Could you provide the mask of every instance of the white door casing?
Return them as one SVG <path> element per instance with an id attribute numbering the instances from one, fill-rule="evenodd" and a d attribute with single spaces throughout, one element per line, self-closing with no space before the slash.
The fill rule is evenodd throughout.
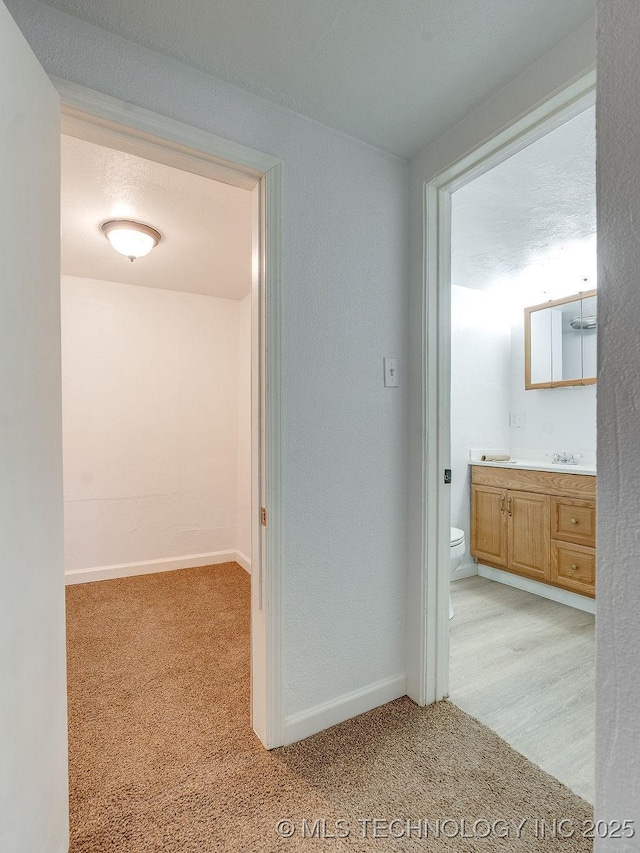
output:
<path id="1" fill-rule="evenodd" d="M 62 853 L 68 849 L 68 814 L 61 420 L 59 213 L 60 204 L 58 95 L 3 4 L 0 5 L 0 392 L 0 850 L 16 853 Z"/>

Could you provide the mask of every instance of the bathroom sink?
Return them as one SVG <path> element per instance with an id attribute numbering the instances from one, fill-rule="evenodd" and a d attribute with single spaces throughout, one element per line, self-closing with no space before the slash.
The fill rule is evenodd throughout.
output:
<path id="1" fill-rule="evenodd" d="M 498 461 L 494 462 L 488 461 L 471 460 L 469 464 L 491 467 L 516 468 L 543 471 L 592 475 L 596 475 L 596 466 L 592 464 L 577 464 L 562 462 L 553 462 L 549 459 L 536 459 L 514 458 L 507 461 Z"/>

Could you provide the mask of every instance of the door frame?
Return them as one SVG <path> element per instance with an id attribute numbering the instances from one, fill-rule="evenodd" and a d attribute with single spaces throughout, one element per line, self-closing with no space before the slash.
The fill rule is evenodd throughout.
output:
<path id="1" fill-rule="evenodd" d="M 268 750 L 283 744 L 282 667 L 281 534 L 281 326 L 280 278 L 282 186 L 282 160 L 57 77 L 49 77 L 61 97 L 61 133 L 100 144 L 251 191 L 252 195 L 252 295 L 251 303 L 252 445 L 251 476 L 252 483 L 251 664 L 251 717 L 253 730 Z M 261 507 L 267 510 L 267 524 L 261 523 Z"/>
<path id="2" fill-rule="evenodd" d="M 420 371 L 422 395 L 421 516 L 419 551 L 420 559 L 420 634 L 411 641 L 419 644 L 417 683 L 419 704 L 429 704 L 448 696 L 449 684 L 450 494 L 442 473 L 450 466 L 451 328 L 451 197 L 452 193 L 595 104 L 595 69 L 584 75 L 443 171 L 424 182 L 422 190 L 423 248 L 421 295 L 421 356 Z"/>

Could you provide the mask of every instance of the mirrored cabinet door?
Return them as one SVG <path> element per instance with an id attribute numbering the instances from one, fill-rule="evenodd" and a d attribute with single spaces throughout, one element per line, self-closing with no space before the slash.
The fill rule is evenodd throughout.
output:
<path id="1" fill-rule="evenodd" d="M 596 331 L 597 301 L 596 290 L 584 293 L 525 309 L 525 388 L 530 389 L 591 384 L 596 381 Z"/>
<path id="2" fill-rule="evenodd" d="M 558 349 L 557 357 L 561 364 L 560 374 L 558 380 L 564 382 L 572 382 L 579 384 L 583 377 L 582 347 L 581 309 L 582 299 L 559 306 L 556 310 L 560 313 L 561 334 L 557 345 Z"/>
<path id="3" fill-rule="evenodd" d="M 553 363 L 553 349 L 554 325 L 557 326 L 552 309 L 547 308 L 531 313 L 529 320 L 530 324 L 530 337 L 533 344 L 530 348 L 530 383 L 537 385 L 545 385 L 550 383 L 554 380 Z"/>
<path id="4" fill-rule="evenodd" d="M 594 382 L 597 375 L 597 343 L 596 338 L 597 316 L 597 295 L 582 298 L 582 332 L 581 336 L 582 346 L 583 376 L 585 378 L 594 377 Z"/>

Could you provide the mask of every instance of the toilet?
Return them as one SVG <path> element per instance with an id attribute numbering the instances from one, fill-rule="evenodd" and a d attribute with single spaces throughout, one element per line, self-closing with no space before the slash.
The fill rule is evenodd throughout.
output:
<path id="1" fill-rule="evenodd" d="M 451 579 L 460 564 L 465 554 L 465 535 L 463 530 L 455 527 L 451 527 L 450 542 L 450 564 L 451 570 L 450 575 Z M 450 620 L 454 616 L 454 612 L 450 594 L 449 599 L 449 616 Z"/>

